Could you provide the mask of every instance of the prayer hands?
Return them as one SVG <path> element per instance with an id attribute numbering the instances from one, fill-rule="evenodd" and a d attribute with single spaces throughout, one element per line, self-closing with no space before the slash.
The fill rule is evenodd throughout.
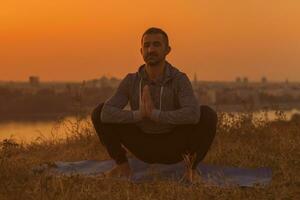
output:
<path id="1" fill-rule="evenodd" d="M 155 108 L 152 100 L 150 92 L 149 87 L 147 84 L 145 87 L 144 85 L 142 96 L 141 113 L 142 117 L 145 118 L 143 117 L 150 118 L 151 116 L 152 110 Z"/>

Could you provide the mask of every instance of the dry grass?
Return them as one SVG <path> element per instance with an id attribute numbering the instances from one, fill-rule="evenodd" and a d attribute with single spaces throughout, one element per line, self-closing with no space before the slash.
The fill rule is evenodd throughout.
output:
<path id="1" fill-rule="evenodd" d="M 300 124 L 280 121 L 280 115 L 277 122 L 269 122 L 264 119 L 259 119 L 255 124 L 251 122 L 251 114 L 244 114 L 236 117 L 219 112 L 219 126 L 216 138 L 204 162 L 215 164 L 248 167 L 260 167 L 264 166 L 271 167 L 273 171 L 273 179 L 271 184 L 265 188 L 227 188 L 207 187 L 203 184 L 193 187 L 187 187 L 177 183 L 158 181 L 154 183 L 138 184 L 97 179 L 78 176 L 57 178 L 49 176 L 45 173 L 34 174 L 30 168 L 39 164 L 60 160 L 71 161 L 87 159 L 104 159 L 108 158 L 95 133 L 90 122 L 79 118 L 76 123 L 60 124 L 60 126 L 66 126 L 69 136 L 65 139 L 59 139 L 54 136 L 46 139 L 40 138 L 30 144 L 16 143 L 12 138 L 1 142 L 0 159 L 0 199 L 83 199 L 155 199 L 169 200 L 174 199 L 299 199 L 300 182 L 299 178 L 300 154 Z"/>

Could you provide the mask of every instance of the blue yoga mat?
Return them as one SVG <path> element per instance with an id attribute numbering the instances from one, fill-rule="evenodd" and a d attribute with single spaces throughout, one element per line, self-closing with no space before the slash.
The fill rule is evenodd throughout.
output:
<path id="1" fill-rule="evenodd" d="M 235 186 L 252 187 L 257 185 L 262 186 L 266 186 L 271 182 L 272 176 L 272 169 L 263 167 L 261 168 L 245 168 L 222 166 L 200 163 L 198 166 L 198 171 L 200 174 L 203 181 L 209 185 L 218 186 Z M 169 165 L 163 164 L 148 164 L 136 159 L 129 159 L 130 166 L 132 167 L 133 175 L 130 180 L 137 183 L 143 182 L 147 182 L 159 179 L 179 181 L 181 179 L 185 169 L 185 166 L 183 162 Z M 97 176 L 113 168 L 115 164 L 113 160 L 96 161 L 94 160 L 82 160 L 84 161 L 68 162 L 58 161 L 54 163 L 55 167 L 51 168 L 52 172 L 58 174 L 67 176 L 77 174 L 89 176 Z"/>

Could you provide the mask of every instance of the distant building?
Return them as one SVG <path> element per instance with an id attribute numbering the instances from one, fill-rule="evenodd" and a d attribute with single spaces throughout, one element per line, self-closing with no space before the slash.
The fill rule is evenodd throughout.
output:
<path id="1" fill-rule="evenodd" d="M 261 79 L 261 83 L 264 84 L 268 83 L 267 82 L 267 79 L 264 75 Z"/>
<path id="2" fill-rule="evenodd" d="M 194 90 L 197 90 L 198 88 L 198 84 L 197 75 L 195 72 L 194 77 L 193 84 Z"/>
<path id="3" fill-rule="evenodd" d="M 285 84 L 289 84 L 289 80 L 288 78 L 285 80 Z"/>
<path id="4" fill-rule="evenodd" d="M 210 89 L 210 91 L 209 89 L 207 93 L 208 99 L 210 104 L 215 104 L 216 102 L 216 90 Z"/>
<path id="5" fill-rule="evenodd" d="M 240 77 L 236 77 L 235 83 L 236 82 L 237 83 L 241 83 L 241 78 Z"/>
<path id="6" fill-rule="evenodd" d="M 114 88 L 117 88 L 120 83 L 121 80 L 118 79 L 114 77 L 111 77 L 110 80 L 110 86 Z"/>
<path id="7" fill-rule="evenodd" d="M 102 76 L 99 80 L 101 87 L 106 87 L 110 86 L 109 80 L 106 76 Z"/>
<path id="8" fill-rule="evenodd" d="M 117 88 L 121 81 L 121 80 L 114 77 L 108 78 L 105 76 L 100 77 L 102 78 L 97 79 L 93 79 L 85 81 L 85 87 L 89 87 L 98 88 L 108 87 Z"/>
<path id="9" fill-rule="evenodd" d="M 29 84 L 32 86 L 39 86 L 40 82 L 39 77 L 37 76 L 30 76 L 29 79 Z"/>
<path id="10" fill-rule="evenodd" d="M 214 89 L 206 88 L 202 88 L 195 92 L 195 94 L 196 98 L 200 104 L 210 105 L 214 105 L 216 102 L 216 90 Z"/>

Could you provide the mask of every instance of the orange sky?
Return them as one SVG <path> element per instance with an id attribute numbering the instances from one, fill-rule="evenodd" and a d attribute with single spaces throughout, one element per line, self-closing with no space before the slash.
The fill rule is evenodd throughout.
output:
<path id="1" fill-rule="evenodd" d="M 250 0 L 246 1 L 236 0 L 166 0 L 162 1 L 156 0 L 149 1 L 135 0 L 128 1 L 122 0 L 113 2 L 98 0 L 25 0 L 3 0 L 0 4 L 0 80 L 27 80 L 30 75 L 40 76 L 41 80 L 83 80 L 96 78 L 104 75 L 122 78 L 129 72 L 134 72 L 143 61 L 139 52 L 141 35 L 147 27 L 155 26 L 163 28 L 169 35 L 172 51 L 167 59 L 174 65 L 188 74 L 191 79 L 195 71 L 201 80 L 233 80 L 237 76 L 248 76 L 250 80 L 258 80 L 263 76 L 267 76 L 269 80 L 283 80 L 300 81 L 300 0 Z"/>

